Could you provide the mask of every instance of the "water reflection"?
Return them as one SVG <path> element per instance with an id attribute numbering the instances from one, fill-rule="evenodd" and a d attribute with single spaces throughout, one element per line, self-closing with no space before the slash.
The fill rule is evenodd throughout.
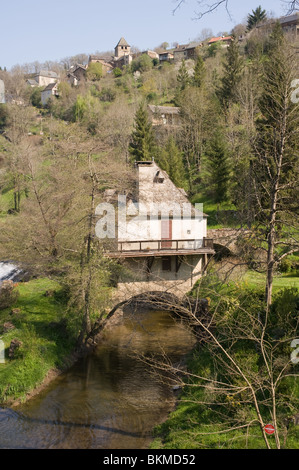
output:
<path id="1" fill-rule="evenodd" d="M 167 385 L 152 375 L 148 367 L 134 357 L 133 353 L 143 354 L 164 352 L 176 361 L 190 349 L 194 343 L 193 334 L 179 322 L 175 321 L 168 312 L 149 311 L 131 315 L 125 315 L 121 323 L 106 333 L 103 340 L 92 355 L 81 360 L 66 373 L 58 378 L 37 397 L 23 405 L 16 411 L 8 409 L 0 409 L 0 448 L 74 448 L 136 449 L 148 446 L 153 426 L 166 417 L 173 404 L 173 393 Z"/>

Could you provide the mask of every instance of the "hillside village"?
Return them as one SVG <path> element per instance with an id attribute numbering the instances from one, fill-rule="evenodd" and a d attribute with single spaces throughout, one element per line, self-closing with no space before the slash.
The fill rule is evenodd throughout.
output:
<path id="1" fill-rule="evenodd" d="M 84 448 L 132 447 L 163 449 L 298 448 L 298 375 L 297 350 L 299 307 L 299 223 L 298 219 L 299 135 L 299 12 L 275 19 L 260 6 L 247 15 L 247 22 L 215 35 L 208 29 L 188 44 L 165 43 L 144 51 L 132 45 L 139 38 L 121 37 L 111 51 L 77 55 L 54 61 L 16 65 L 9 70 L 0 67 L 0 348 L 0 410 L 6 429 L 0 431 L 0 447 L 21 446 Z"/>
<path id="2" fill-rule="evenodd" d="M 88 63 L 84 64 L 75 64 L 67 71 L 65 79 L 71 86 L 77 86 L 88 77 L 85 75 L 92 64 L 99 64 L 98 73 L 103 76 L 111 73 L 115 70 L 121 70 L 131 65 L 134 60 L 143 55 L 145 55 L 152 59 L 155 65 L 167 62 L 180 62 L 183 60 L 195 60 L 204 46 L 211 47 L 220 46 L 226 49 L 234 38 L 241 44 L 247 41 L 253 33 L 259 32 L 261 34 L 270 31 L 274 23 L 274 20 L 269 20 L 256 26 L 256 31 L 246 32 L 244 27 L 242 34 L 214 37 L 208 38 L 204 41 L 181 45 L 177 44 L 174 48 L 163 50 L 159 48 L 156 50 L 147 50 L 140 52 L 133 52 L 129 43 L 122 37 L 115 46 L 114 52 L 114 56 L 104 55 L 89 55 Z M 25 82 L 32 87 L 42 87 L 41 94 L 41 100 L 43 107 L 50 98 L 59 96 L 58 85 L 61 79 L 56 72 L 49 70 L 41 70 L 37 73 L 28 75 Z M 299 14 L 297 13 L 289 16 L 278 18 L 284 32 L 292 35 L 295 41 L 299 36 Z M 241 32 L 237 29 L 237 33 Z"/>

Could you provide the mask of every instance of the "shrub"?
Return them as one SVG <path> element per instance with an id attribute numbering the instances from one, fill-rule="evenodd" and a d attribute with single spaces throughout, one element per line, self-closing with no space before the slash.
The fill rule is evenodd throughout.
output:
<path id="1" fill-rule="evenodd" d="M 13 281 L 7 280 L 9 281 L 3 281 L 3 282 L 0 288 L 0 309 L 3 309 L 8 308 L 13 306 L 13 305 L 16 301 L 18 297 L 18 292 L 15 287 L 15 285 Z"/>
<path id="2" fill-rule="evenodd" d="M 116 67 L 113 71 L 114 77 L 116 78 L 122 76 L 122 72 L 120 68 L 118 67 Z"/>

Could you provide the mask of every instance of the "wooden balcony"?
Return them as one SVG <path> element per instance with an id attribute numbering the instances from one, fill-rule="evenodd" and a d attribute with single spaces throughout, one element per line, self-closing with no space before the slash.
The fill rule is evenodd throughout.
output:
<path id="1" fill-rule="evenodd" d="M 156 256 L 182 255 L 205 254 L 214 254 L 215 252 L 213 246 L 213 239 L 203 238 L 205 239 L 177 240 L 159 240 L 133 241 L 129 242 L 127 241 L 117 242 L 117 247 L 112 247 L 106 252 L 106 256 L 113 258 L 155 257 Z"/>

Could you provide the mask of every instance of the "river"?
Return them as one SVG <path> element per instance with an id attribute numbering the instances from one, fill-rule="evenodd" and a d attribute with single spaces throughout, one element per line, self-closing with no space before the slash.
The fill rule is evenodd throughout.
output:
<path id="1" fill-rule="evenodd" d="M 56 378 L 51 384 L 38 395 L 16 409 L 0 408 L 0 448 L 12 448 L 113 449 L 134 449 L 147 448 L 151 440 L 151 432 L 154 426 L 164 420 L 174 404 L 174 394 L 171 387 L 152 373 L 148 366 L 136 358 L 135 354 L 161 354 L 162 349 L 174 362 L 180 361 L 195 343 L 194 335 L 179 320 L 175 320 L 168 312 L 139 310 L 135 315 L 126 313 L 118 324 L 105 333 L 103 338 L 93 353 L 78 362 L 65 373 Z"/>
<path id="2" fill-rule="evenodd" d="M 22 273 L 22 270 L 17 266 L 9 262 L 0 262 L 0 285 L 5 280 L 15 280 L 19 277 L 17 276 Z"/>

